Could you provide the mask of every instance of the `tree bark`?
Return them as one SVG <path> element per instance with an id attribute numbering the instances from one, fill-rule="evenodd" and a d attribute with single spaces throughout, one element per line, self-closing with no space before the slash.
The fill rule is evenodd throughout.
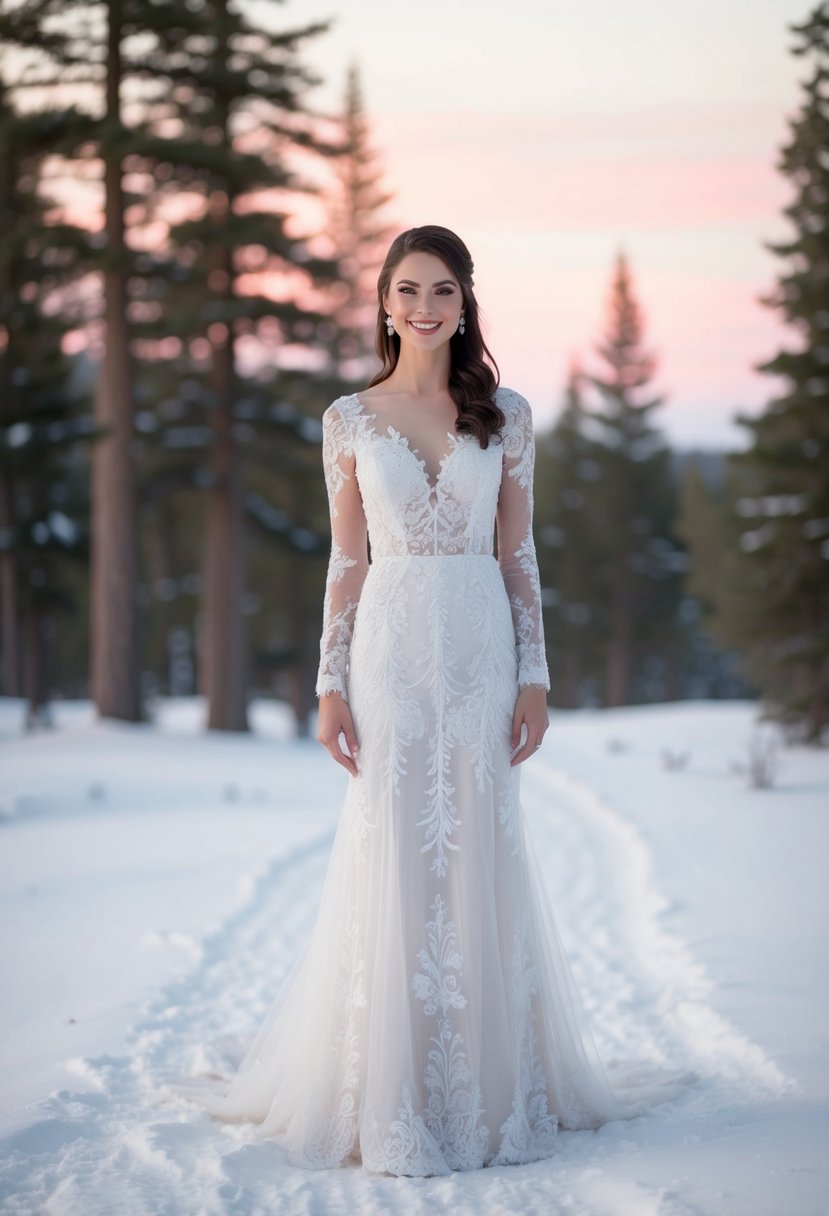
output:
<path id="1" fill-rule="evenodd" d="M 204 565 L 203 621 L 201 636 L 201 668 L 202 691 L 208 703 L 207 728 L 241 732 L 248 729 L 244 663 L 243 582 L 243 534 L 239 453 L 233 429 L 233 337 L 229 334 L 223 345 L 214 344 L 213 384 L 216 398 L 212 414 L 211 484 L 208 495 Z"/>
<path id="2" fill-rule="evenodd" d="M 2 656 L 2 671 L 0 675 L 0 695 L 17 698 L 21 692 L 20 635 L 17 558 L 14 549 L 2 547 L 0 551 L 0 645 Z M 0 209 L 7 216 L 12 213 L 15 205 L 13 192 L 17 169 L 11 154 L 6 154 L 0 163 Z M 4 323 L 6 348 L 5 357 L 0 364 L 0 410 L 14 408 L 15 404 L 10 365 L 12 338 L 8 328 Z M 11 533 L 14 523 L 14 486 L 11 470 L 8 466 L 0 484 L 0 529 Z M 13 289 L 8 266 L 3 264 L 0 268 L 0 299 L 9 300 Z"/>
<path id="3" fill-rule="evenodd" d="M 208 331 L 212 349 L 212 386 L 214 398 L 211 414 L 211 482 L 208 495 L 203 585 L 203 618 L 200 642 L 202 691 L 208 702 L 207 728 L 229 731 L 248 731 L 243 608 L 244 580 L 244 540 L 240 456 L 234 428 L 235 354 L 233 321 L 214 323 Z M 233 194 L 229 183 L 218 183 L 207 201 L 218 232 L 212 259 L 211 281 L 215 284 L 214 297 L 229 305 L 235 293 L 235 268 L 231 249 L 219 236 L 233 210 Z M 223 144 L 228 151 L 231 143 L 230 115 L 224 99 L 218 99 L 214 118 L 221 129 Z M 226 64 L 230 48 L 222 41 L 217 50 L 217 60 Z"/>
<path id="4" fill-rule="evenodd" d="M 2 679 L 0 687 L 3 696 L 17 697 L 21 694 L 19 613 L 17 589 L 17 564 L 14 550 L 8 549 L 0 552 L 0 619 L 2 623 L 2 637 L 0 641 L 2 648 Z M 0 485 L 0 528 L 10 530 L 13 525 L 13 492 L 10 475 Z"/>
<path id="5" fill-rule="evenodd" d="M 95 395 L 96 423 L 109 432 L 93 444 L 92 462 L 91 653 L 91 694 L 100 715 L 132 721 L 140 720 L 137 582 L 137 511 L 133 448 L 133 389 L 128 336 L 126 251 L 120 142 L 121 0 L 110 0 L 106 93 L 108 122 L 115 141 L 102 139 L 106 204 L 106 259 L 103 276 L 105 347 Z"/>
<path id="6" fill-rule="evenodd" d="M 48 725 L 49 720 L 47 678 L 45 620 L 41 609 L 34 603 L 30 603 L 27 613 L 26 628 L 27 653 L 26 672 L 26 694 L 27 698 L 26 729 L 31 731 L 39 725 Z"/>
<path id="7" fill-rule="evenodd" d="M 611 707 L 627 704 L 629 682 L 632 620 L 631 589 L 631 574 L 628 563 L 628 555 L 624 554 L 622 558 L 618 560 L 614 574 L 611 607 L 612 617 L 607 662 L 607 705 Z"/>
<path id="8" fill-rule="evenodd" d="M 211 409 L 211 481 L 208 493 L 203 588 L 203 618 L 201 636 L 201 687 L 208 704 L 207 728 L 229 731 L 248 731 L 243 608 L 244 580 L 244 542 L 240 456 L 234 428 L 235 351 L 233 327 L 231 322 L 211 325 L 213 403 Z M 215 292 L 227 303 L 233 297 L 234 268 L 230 249 L 217 240 L 211 277 L 220 285 Z M 216 190 L 209 204 L 219 231 L 232 208 L 232 196 L 226 190 Z M 227 140 L 227 114 L 222 116 Z"/>

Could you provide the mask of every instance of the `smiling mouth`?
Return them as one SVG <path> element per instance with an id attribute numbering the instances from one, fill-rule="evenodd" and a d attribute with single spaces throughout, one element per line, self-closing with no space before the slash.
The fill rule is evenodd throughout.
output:
<path id="1" fill-rule="evenodd" d="M 417 332 L 427 334 L 435 332 L 443 322 L 437 322 L 429 324 L 416 323 L 409 320 L 408 324 Z"/>

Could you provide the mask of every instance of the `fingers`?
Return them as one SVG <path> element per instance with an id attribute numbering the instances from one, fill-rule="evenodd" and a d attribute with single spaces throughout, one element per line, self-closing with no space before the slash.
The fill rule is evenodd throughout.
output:
<path id="1" fill-rule="evenodd" d="M 358 770 L 356 762 L 358 755 L 358 744 L 353 727 L 347 728 L 344 724 L 341 733 L 344 737 L 350 755 L 345 753 L 340 746 L 338 734 L 336 742 L 336 751 L 335 758 L 354 776 L 358 776 Z"/>
<path id="2" fill-rule="evenodd" d="M 327 726 L 317 737 L 335 761 L 345 767 L 352 776 L 358 776 L 359 744 L 350 714 L 346 711 L 333 725 Z M 543 739 L 548 723 L 540 726 L 531 726 L 522 712 L 517 709 L 513 716 L 510 740 L 511 749 L 515 754 L 511 756 L 510 766 L 518 765 L 536 753 Z M 520 742 L 524 727 L 526 727 L 527 736 L 522 746 L 516 751 Z M 343 736 L 348 752 L 344 751 L 339 743 Z"/>
<path id="3" fill-rule="evenodd" d="M 513 750 L 518 746 L 521 736 L 521 730 L 524 719 L 522 712 L 517 707 L 513 714 L 511 737 L 511 749 Z"/>
<path id="4" fill-rule="evenodd" d="M 536 753 L 541 744 L 546 730 L 546 726 L 531 726 L 528 721 L 524 719 L 527 731 L 527 736 L 523 744 L 517 752 L 511 757 L 510 766 L 521 763 Z M 513 736 L 512 745 L 514 750 L 520 739 L 520 728 L 518 734 L 513 728 Z"/>
<path id="5" fill-rule="evenodd" d="M 334 749 L 329 749 L 334 759 L 349 771 L 350 774 L 355 777 L 358 776 L 358 770 L 354 759 L 344 753 L 339 747 Z"/>
<path id="6" fill-rule="evenodd" d="M 339 736 L 333 742 L 329 743 L 321 740 L 333 759 L 344 767 L 354 776 L 358 776 L 358 770 L 354 758 L 343 751 L 339 743 Z"/>
<path id="7" fill-rule="evenodd" d="M 358 776 L 359 772 L 356 762 L 358 755 L 359 746 L 355 730 L 350 715 L 346 712 L 325 727 L 317 735 L 317 739 L 326 749 L 335 761 L 347 769 L 352 776 Z M 345 741 L 348 753 L 343 750 L 340 743 L 341 736 Z"/>
<path id="8" fill-rule="evenodd" d="M 346 744 L 351 755 L 353 756 L 359 751 L 359 746 L 355 730 L 351 721 L 342 725 L 342 732 L 345 737 Z"/>
<path id="9" fill-rule="evenodd" d="M 540 737 L 530 733 L 527 738 L 524 744 L 515 754 L 510 761 L 511 766 L 521 763 L 536 753 L 536 744 L 540 744 Z"/>

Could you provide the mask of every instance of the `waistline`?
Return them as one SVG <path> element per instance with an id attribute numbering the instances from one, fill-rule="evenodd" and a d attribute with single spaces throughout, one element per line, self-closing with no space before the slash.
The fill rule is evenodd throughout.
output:
<path id="1" fill-rule="evenodd" d="M 496 556 L 492 552 L 483 554 L 467 553 L 427 553 L 423 554 L 413 553 L 378 555 L 371 554 L 371 566 L 377 562 L 397 562 L 427 560 L 431 561 L 442 560 L 447 561 L 451 560 L 482 561 L 497 562 Z"/>

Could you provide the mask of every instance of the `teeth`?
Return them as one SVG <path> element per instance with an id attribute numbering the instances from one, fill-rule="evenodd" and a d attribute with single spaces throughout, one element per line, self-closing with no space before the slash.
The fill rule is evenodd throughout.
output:
<path id="1" fill-rule="evenodd" d="M 431 323 L 424 323 L 410 322 L 415 328 L 427 330 L 436 328 L 440 324 L 439 322 Z"/>

